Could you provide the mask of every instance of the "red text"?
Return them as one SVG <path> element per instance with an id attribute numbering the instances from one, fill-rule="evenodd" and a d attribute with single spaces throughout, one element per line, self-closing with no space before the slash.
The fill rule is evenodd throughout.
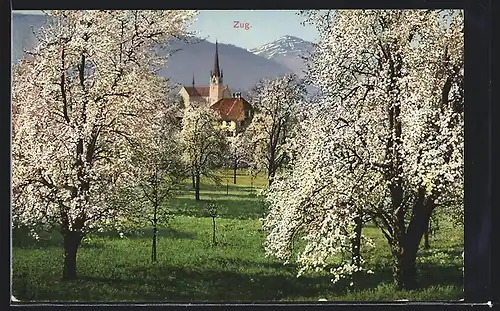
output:
<path id="1" fill-rule="evenodd" d="M 233 28 L 236 28 L 248 30 L 252 27 L 251 26 L 249 23 L 246 23 L 238 21 L 233 21 Z"/>

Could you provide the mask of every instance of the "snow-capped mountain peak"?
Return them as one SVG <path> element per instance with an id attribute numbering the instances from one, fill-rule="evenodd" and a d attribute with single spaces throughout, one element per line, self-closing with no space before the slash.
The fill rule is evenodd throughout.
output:
<path id="1" fill-rule="evenodd" d="M 256 48 L 249 50 L 251 52 L 257 55 L 265 57 L 269 59 L 279 56 L 290 56 L 297 57 L 303 54 L 311 49 L 312 43 L 299 38 L 294 36 L 286 35 L 272 42 L 268 43 Z"/>
<path id="2" fill-rule="evenodd" d="M 305 67 L 303 56 L 307 55 L 313 48 L 314 44 L 294 36 L 286 35 L 270 43 L 265 44 L 257 48 L 250 50 L 249 51 L 257 55 L 274 61 L 283 65 L 300 76 L 303 76 L 303 70 Z"/>

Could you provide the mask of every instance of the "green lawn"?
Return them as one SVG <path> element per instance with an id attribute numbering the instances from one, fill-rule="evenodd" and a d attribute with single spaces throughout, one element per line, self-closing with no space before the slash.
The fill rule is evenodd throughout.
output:
<path id="1" fill-rule="evenodd" d="M 237 185 L 223 183 L 220 187 L 208 182 L 202 185 L 201 199 L 216 199 L 221 206 L 220 217 L 217 221 L 217 246 L 211 246 L 212 221 L 203 210 L 203 203 L 195 202 L 193 193 L 189 190 L 168 204 L 176 213 L 168 228 L 161 229 L 158 247 L 158 260 L 154 265 L 150 261 L 151 243 L 150 232 L 121 238 L 115 233 L 95 235 L 85 239 L 78 253 L 78 273 L 81 279 L 65 283 L 60 280 L 62 265 L 62 249 L 59 236 L 54 233 L 50 237 L 36 243 L 19 234 L 15 234 L 13 253 L 13 293 L 20 300 L 62 301 L 147 301 L 180 302 L 208 301 L 217 302 L 316 301 L 321 298 L 338 301 L 357 300 L 457 300 L 463 297 L 461 252 L 463 248 L 463 228 L 457 228 L 445 222 L 441 222 L 441 229 L 431 240 L 432 250 L 421 252 L 419 259 L 419 279 L 422 289 L 412 292 L 396 291 L 392 283 L 388 245 L 376 228 L 368 226 L 364 231 L 376 241 L 376 248 L 364 250 L 365 256 L 375 274 L 364 276 L 354 289 L 346 290 L 346 283 L 332 284 L 328 275 L 316 273 L 296 278 L 297 267 L 293 265 L 285 266 L 276 260 L 265 257 L 263 247 L 265 236 L 259 229 L 263 208 L 251 187 L 249 176 L 239 176 Z M 262 177 L 253 182 L 256 187 L 264 185 L 265 181 Z M 229 171 L 224 177 L 231 178 Z"/>

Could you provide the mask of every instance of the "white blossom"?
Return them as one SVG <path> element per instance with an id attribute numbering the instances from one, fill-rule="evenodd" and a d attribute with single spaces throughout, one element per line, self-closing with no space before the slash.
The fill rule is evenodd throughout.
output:
<path id="1" fill-rule="evenodd" d="M 83 234 L 113 224 L 124 210 L 115 204 L 118 195 L 117 190 L 133 181 L 132 141 L 144 130 L 144 113 L 154 104 L 160 83 L 155 73 L 160 67 L 166 64 L 166 58 L 156 53 L 155 48 L 169 49 L 166 43 L 171 36 L 183 34 L 189 21 L 194 17 L 194 12 L 178 10 L 170 11 L 50 11 L 48 23 L 40 31 L 38 44 L 31 53 L 31 57 L 21 63 L 14 73 L 12 99 L 15 110 L 13 126 L 12 151 L 13 215 L 14 223 L 32 227 L 40 225 L 57 226 L 65 232 L 70 231 Z"/>
<path id="2" fill-rule="evenodd" d="M 401 246 L 397 230 L 406 230 L 411 224 L 411 220 L 400 229 L 396 216 L 418 209 L 418 200 L 422 198 L 439 206 L 442 201 L 452 199 L 460 202 L 463 192 L 463 16 L 459 11 L 402 10 L 338 10 L 325 13 L 321 11 L 305 11 L 307 22 L 317 26 L 320 38 L 319 43 L 309 57 L 306 81 L 321 90 L 309 107 L 308 118 L 301 122 L 297 135 L 290 143 L 293 153 L 291 169 L 278 173 L 266 196 L 270 210 L 264 221 L 264 228 L 269 232 L 265 246 L 268 254 L 289 262 L 295 240 L 301 238 L 306 242 L 297 259 L 302 268 L 299 273 L 312 269 L 330 270 L 334 282 L 360 269 L 342 256 L 349 251 L 356 216 L 362 215 L 375 221 L 386 237 L 395 255 Z M 401 187 L 399 194 L 404 199 L 395 206 L 396 186 Z M 446 26 L 445 20 L 452 21 Z"/>
<path id="3" fill-rule="evenodd" d="M 201 105 L 196 107 L 188 105 L 185 109 L 182 121 L 182 129 L 180 135 L 180 139 L 182 151 L 181 157 L 183 162 L 191 172 L 195 183 L 195 191 L 196 199 L 199 200 L 199 193 L 200 177 L 205 176 L 219 182 L 219 178 L 215 173 L 214 169 L 223 163 L 223 155 L 227 153 L 228 143 L 221 125 L 217 122 L 218 118 L 216 112 L 209 107 Z"/>
<path id="4" fill-rule="evenodd" d="M 251 92 L 250 96 L 255 112 L 252 122 L 247 131 L 252 140 L 253 164 L 258 171 L 265 171 L 271 184 L 277 170 L 285 166 L 289 160 L 289 154 L 291 151 L 289 144 L 290 138 L 296 135 L 296 125 L 298 121 L 297 117 L 301 111 L 300 106 L 304 104 L 305 90 L 303 83 L 296 74 L 288 74 L 274 79 L 264 79 L 258 82 Z"/>

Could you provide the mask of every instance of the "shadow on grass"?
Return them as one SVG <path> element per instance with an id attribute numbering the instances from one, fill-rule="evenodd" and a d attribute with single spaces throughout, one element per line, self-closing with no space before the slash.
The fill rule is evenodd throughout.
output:
<path id="1" fill-rule="evenodd" d="M 274 271 L 249 272 L 252 268 L 244 271 L 200 270 L 174 266 L 162 263 L 134 268 L 129 277 L 123 276 L 114 278 L 94 275 L 81 276 L 79 280 L 73 281 L 69 284 L 60 282 L 58 286 L 70 286 L 76 290 L 60 292 L 55 299 L 61 301 L 78 299 L 82 297 L 100 297 L 104 301 L 122 300 L 135 301 L 192 302 L 265 302 L 283 300 L 296 300 L 295 297 L 300 297 L 305 299 L 317 297 L 326 297 L 333 294 L 339 295 L 347 292 L 347 281 L 332 284 L 330 280 L 331 276 L 315 276 L 307 275 L 297 278 L 295 274 L 296 270 L 289 268 L 281 270 L 279 274 Z M 451 285 L 460 286 L 460 278 L 451 267 L 434 266 L 427 272 L 440 277 L 429 279 L 420 274 L 420 291 L 435 285 Z M 364 290 L 375 289 L 382 284 L 392 284 L 392 275 L 390 267 L 383 267 L 372 275 L 362 275 L 357 283 L 356 290 Z M 239 265 L 245 269 L 257 264 L 262 268 L 278 269 L 279 263 L 265 264 L 261 263 L 238 261 Z"/>
<path id="2" fill-rule="evenodd" d="M 28 230 L 17 230 L 13 236 L 13 247 L 21 249 L 37 249 L 51 247 L 63 247 L 63 236 L 57 231 L 46 232 L 38 240 L 30 236 Z M 100 249 L 105 248 L 105 243 L 93 238 L 119 239 L 119 234 L 115 231 L 106 231 L 102 232 L 96 232 L 88 235 L 89 239 L 84 239 L 80 246 L 81 248 Z M 192 232 L 187 232 L 176 230 L 172 228 L 159 228 L 159 236 L 171 239 L 196 239 L 196 233 Z M 127 233 L 126 235 L 128 239 L 143 239 L 152 237 L 152 228 L 146 228 Z"/>
<path id="3" fill-rule="evenodd" d="M 127 267 L 120 273 L 121 268 L 114 272 L 111 266 L 109 274 L 91 275 L 89 270 L 76 281 L 64 282 L 57 278 L 46 276 L 50 281 L 28 278 L 31 276 L 14 274 L 14 286 L 21 299 L 60 301 L 69 301 L 73 300 L 86 301 L 145 301 L 190 302 L 198 301 L 215 302 L 241 302 L 245 301 L 262 302 L 283 300 L 312 299 L 346 294 L 350 280 L 342 280 L 336 284 L 331 283 L 331 275 L 322 275 L 315 273 L 306 274 L 297 278 L 297 266 L 293 264 L 284 266 L 281 262 L 261 262 L 231 258 L 212 258 L 217 269 L 174 265 L 161 261 L 154 264 Z M 436 263 L 418 264 L 418 273 L 419 291 L 438 286 L 462 286 L 462 274 L 456 265 L 447 266 Z M 356 291 L 376 290 L 380 285 L 393 283 L 392 267 L 388 265 L 380 265 L 373 268 L 374 274 L 360 274 L 355 286 Z"/>
<path id="4" fill-rule="evenodd" d="M 240 202 L 245 201 L 257 203 L 260 201 L 258 197 L 249 193 L 247 194 L 239 194 L 231 193 L 227 194 L 224 190 L 224 192 L 200 192 L 200 201 L 195 201 L 194 191 L 192 194 L 188 194 L 184 193 L 180 196 L 174 199 L 173 199 L 168 203 L 177 201 L 175 200 L 186 201 L 191 201 L 197 205 L 206 203 L 208 201 L 215 200 L 217 203 L 232 202 L 232 205 L 236 205 Z"/>
<path id="5" fill-rule="evenodd" d="M 251 198 L 245 199 L 231 200 L 230 197 L 227 199 L 216 200 L 219 206 L 218 214 L 220 218 L 237 219 L 258 219 L 263 216 L 264 206 L 262 202 Z M 210 217 L 206 209 L 206 204 L 210 197 L 206 196 L 199 201 L 194 200 L 194 198 L 178 198 L 171 200 L 168 204 L 174 215 L 202 217 Z M 220 196 L 216 194 L 212 197 Z"/>
<path id="6" fill-rule="evenodd" d="M 235 194 L 234 192 L 230 192 L 227 195 L 225 191 L 220 191 L 218 192 L 202 192 L 200 193 L 200 197 L 201 199 L 207 201 L 205 200 L 217 199 L 221 201 L 230 200 L 238 201 L 242 200 L 249 199 L 255 200 L 255 196 L 251 196 L 250 193 L 246 194 L 241 194 L 239 193 Z M 194 200 L 194 192 L 192 195 Z"/>
<path id="7" fill-rule="evenodd" d="M 12 230 L 12 246 L 21 249 L 40 249 L 44 248 L 57 247 L 62 249 L 63 245 L 63 238 L 61 233 L 57 230 L 53 230 L 45 232 L 40 233 L 38 239 L 36 239 L 29 234 L 29 230 L 25 228 L 17 228 Z M 104 243 L 88 243 L 82 242 L 80 248 L 87 248 L 100 249 L 104 248 Z"/>
<path id="8" fill-rule="evenodd" d="M 417 263 L 417 281 L 421 289 L 425 289 L 434 286 L 461 286 L 463 283 L 463 275 L 460 269 L 457 265 L 444 265 L 436 263 Z M 374 289 L 383 284 L 389 284 L 394 283 L 393 274 L 393 267 L 387 263 L 382 265 L 377 265 L 373 270 L 376 272 L 372 274 L 364 273 L 360 274 L 355 286 L 355 290 L 363 290 Z M 280 270 L 284 271 L 288 274 L 295 276 L 300 268 L 295 264 L 284 265 L 279 262 L 259 263 L 246 260 L 236 259 L 221 258 L 217 260 L 217 264 L 222 267 L 232 264 L 252 270 L 256 268 L 273 270 L 275 271 Z M 340 281 L 335 285 L 330 283 L 331 275 L 327 276 L 316 273 L 310 273 L 295 279 L 299 280 L 303 279 L 308 280 L 327 280 L 331 290 L 335 290 L 338 293 L 343 293 L 347 290 L 350 279 L 345 279 Z"/>
<path id="9" fill-rule="evenodd" d="M 52 239 L 36 240 L 32 239 L 34 240 L 13 243 L 13 247 L 21 249 L 29 250 L 34 249 L 45 249 L 50 247 L 63 249 L 63 243 L 62 239 Z M 79 248 L 90 249 L 103 249 L 106 247 L 104 243 L 94 242 L 82 242 Z"/>
<path id="10" fill-rule="evenodd" d="M 226 191 L 233 192 L 241 192 L 245 194 L 249 194 L 252 192 L 256 192 L 263 187 L 256 185 L 252 186 L 247 184 L 233 184 L 232 181 L 228 183 L 224 181 L 219 184 L 208 184 L 200 183 L 200 193 L 207 192 L 215 192 L 226 193 Z M 194 189 L 190 183 L 182 185 L 182 192 L 187 193 L 192 193 L 194 197 Z"/>
<path id="11" fill-rule="evenodd" d="M 157 290 L 156 294 L 151 292 L 132 298 L 137 299 L 154 301 L 183 302 L 203 301 L 208 302 L 239 302 L 246 301 L 259 302 L 274 301 L 294 296 L 309 297 L 315 297 L 319 294 L 326 294 L 331 285 L 328 277 L 304 277 L 297 279 L 294 274 L 278 275 L 267 275 L 260 273 L 240 273 L 231 271 L 211 270 L 198 271 L 179 267 L 164 265 L 157 265 L 149 268 L 136 269 L 133 274 L 147 276 L 156 275 L 156 279 L 140 278 L 119 278 L 115 279 L 98 276 L 87 276 L 76 282 L 82 281 L 109 285 L 115 288 L 147 288 L 154 286 Z"/>
<path id="12" fill-rule="evenodd" d="M 456 244 L 451 246 L 447 249 L 439 249 L 441 248 L 436 249 L 432 248 L 428 249 L 424 249 L 420 250 L 419 256 L 424 258 L 433 256 L 440 253 L 447 257 L 454 258 L 461 258 L 463 250 L 463 246 Z"/>
<path id="13" fill-rule="evenodd" d="M 196 233 L 192 232 L 186 232 L 167 227 L 168 228 L 158 228 L 158 236 L 173 239 L 196 239 Z M 153 228 L 145 228 L 143 229 L 138 229 L 127 233 L 126 236 L 129 239 L 142 239 L 152 237 L 153 233 Z M 91 236 L 99 237 L 104 238 L 119 238 L 118 232 L 114 231 L 105 231 L 103 232 L 97 232 L 92 234 Z"/>
<path id="14" fill-rule="evenodd" d="M 439 285 L 440 286 L 461 286 L 463 282 L 463 275 L 457 266 L 445 266 L 434 264 L 427 265 L 419 263 L 421 264 L 417 264 L 417 281 L 419 285 L 419 289 L 424 289 Z M 389 284 L 394 282 L 393 275 L 393 268 L 389 265 L 384 265 L 374 268 L 374 274 L 370 274 L 364 273 L 360 275 L 356 284 L 356 289 L 361 290 L 373 289 L 382 284 Z"/>

